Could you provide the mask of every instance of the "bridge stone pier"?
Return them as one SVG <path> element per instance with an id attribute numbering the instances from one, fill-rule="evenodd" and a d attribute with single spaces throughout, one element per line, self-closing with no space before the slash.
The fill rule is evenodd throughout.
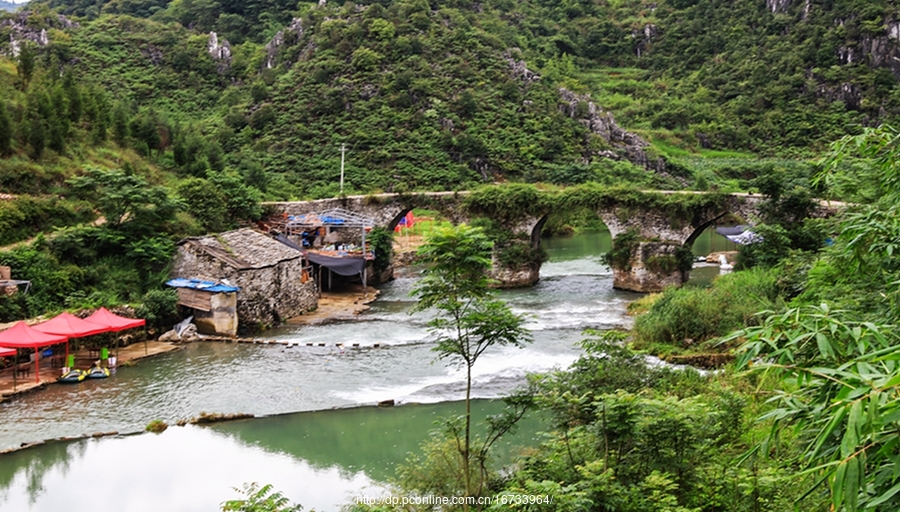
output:
<path id="1" fill-rule="evenodd" d="M 657 195 L 679 194 L 680 198 L 693 199 L 684 196 L 690 192 L 649 193 L 645 204 L 618 204 L 600 209 L 596 212 L 609 229 L 613 238 L 613 250 L 615 255 L 619 251 L 620 258 L 613 262 L 614 288 L 640 292 L 658 292 L 670 285 L 680 286 L 687 282 L 693 262 L 691 249 L 696 238 L 705 230 L 730 214 L 752 224 L 758 215 L 758 205 L 764 200 L 763 196 L 696 194 L 696 200 L 676 201 L 659 201 Z M 628 258 L 620 257 L 628 252 Z"/>
<path id="2" fill-rule="evenodd" d="M 690 249 L 694 240 L 706 229 L 730 213 L 752 224 L 763 197 L 750 195 L 686 192 L 641 191 L 620 189 L 603 189 L 595 185 L 575 187 L 558 191 L 542 191 L 527 185 L 495 185 L 475 192 L 451 192 L 354 196 L 313 201 L 267 203 L 277 214 L 298 215 L 320 212 L 334 208 L 342 208 L 373 218 L 377 226 L 393 230 L 406 213 L 415 208 L 435 210 L 454 223 L 469 222 L 477 218 L 488 218 L 510 235 L 503 248 L 495 245 L 492 276 L 504 287 L 529 286 L 539 279 L 540 261 L 528 260 L 511 268 L 505 265 L 504 251 L 514 249 L 522 253 L 539 249 L 541 230 L 552 212 L 587 208 L 596 213 L 608 227 L 613 237 L 614 287 L 639 292 L 657 292 L 666 286 L 683 284 L 689 276 L 691 262 Z M 524 191 L 513 206 L 507 209 L 484 207 L 484 199 L 503 194 L 508 198 L 511 190 Z M 482 197 L 482 203 L 472 200 Z"/>

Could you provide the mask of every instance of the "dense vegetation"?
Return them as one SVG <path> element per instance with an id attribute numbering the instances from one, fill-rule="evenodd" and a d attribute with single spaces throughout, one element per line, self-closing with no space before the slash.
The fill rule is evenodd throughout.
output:
<path id="1" fill-rule="evenodd" d="M 773 158 L 759 164 L 746 159 L 747 154 L 806 155 L 855 127 L 896 117 L 896 81 L 889 63 L 895 48 L 888 2 L 839 2 L 809 7 L 788 1 L 775 7 L 745 0 L 726 10 L 709 1 L 626 2 L 444 2 L 404 1 L 320 6 L 271 1 L 241 5 L 216 1 L 136 2 L 34 2 L 27 14 L 9 15 L 0 27 L 0 40 L 17 40 L 18 57 L 0 62 L 0 151 L 7 155 L 0 170 L 0 190 L 21 195 L 65 192 L 65 179 L 82 172 L 85 164 L 105 168 L 129 166 L 149 182 L 201 196 L 208 201 L 217 196 L 207 181 L 238 178 L 258 197 L 276 199 L 335 196 L 341 143 L 346 143 L 348 192 L 466 188 L 483 181 L 518 180 L 574 184 L 590 181 L 664 187 L 744 187 L 768 165 L 808 174 L 806 164 Z M 589 102 L 616 113 L 620 123 L 650 140 L 646 163 L 663 154 L 668 160 L 665 172 L 649 172 L 623 159 L 623 145 L 610 141 Z M 191 200 L 203 228 L 217 230 L 217 210 Z M 52 227 L 30 219 L 17 221 L 33 233 Z M 219 48 L 211 55 L 208 30 L 217 32 Z M 575 92 L 574 100 L 564 100 L 559 88 Z M 78 24 L 56 16 L 52 9 L 74 17 Z M 207 182 L 179 183 L 194 178 Z"/>
<path id="2" fill-rule="evenodd" d="M 629 181 L 648 186 L 739 186 L 757 174 L 759 165 L 747 162 L 748 152 L 781 156 L 808 155 L 849 130 L 895 118 L 898 111 L 890 1 L 820 3 L 739 1 L 726 10 L 711 1 L 539 2 L 403 1 L 317 6 L 311 3 L 257 2 L 247 5 L 214 1 L 136 2 L 48 2 L 36 3 L 24 24 L 34 31 L 48 29 L 49 45 L 40 47 L 23 42 L 46 67 L 68 70 L 88 92 L 84 102 L 93 138 L 85 146 L 96 147 L 107 135 L 134 150 L 163 171 L 202 178 L 209 169 L 233 171 L 269 198 L 335 196 L 341 143 L 346 143 L 349 191 L 449 189 L 500 179 L 572 183 Z M 649 161 L 662 154 L 669 160 L 665 173 L 645 172 L 628 163 L 606 159 L 608 151 L 623 157 L 623 148 L 603 137 L 588 100 L 616 114 L 622 125 L 650 139 Z M 90 154 L 66 151 L 66 127 L 37 133 L 19 128 L 12 145 L 17 154 L 39 157 L 47 147 L 70 159 L 69 174 Z M 24 116 L 26 88 L 7 99 L 15 126 L 35 116 Z M 230 41 L 226 52 L 210 52 L 208 31 L 216 31 L 220 48 Z M 75 17 L 81 25 L 72 26 L 54 17 L 48 7 Z M 794 169 L 800 164 L 772 158 L 769 163 Z M 45 109 L 40 113 L 44 125 L 57 127 Z M 564 101 L 559 88 L 574 92 L 574 99 Z M 103 113 L 95 124 L 91 105 Z M 5 25 L 0 40 L 15 32 Z M 113 92 L 116 101 L 100 98 Z"/>

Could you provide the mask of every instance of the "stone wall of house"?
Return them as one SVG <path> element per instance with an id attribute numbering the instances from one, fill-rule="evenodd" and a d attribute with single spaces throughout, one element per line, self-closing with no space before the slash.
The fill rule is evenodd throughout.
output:
<path id="1" fill-rule="evenodd" d="M 232 284 L 237 286 L 236 280 L 238 276 L 238 270 L 218 259 L 212 257 L 204 251 L 190 244 L 179 245 L 173 264 L 171 273 L 172 277 L 197 278 L 212 281 L 219 281 L 226 279 Z"/>
<path id="2" fill-rule="evenodd" d="M 241 270 L 234 284 L 242 289 L 238 294 L 238 315 L 244 329 L 251 329 L 275 325 L 288 319 L 316 309 L 318 298 L 316 285 L 311 276 L 306 283 L 302 283 L 302 260 L 298 258 L 294 260 L 284 261 L 275 266 L 256 269 Z"/>
<path id="3" fill-rule="evenodd" d="M 316 309 L 318 300 L 316 284 L 312 276 L 304 283 L 302 277 L 302 260 L 299 256 L 294 259 L 283 261 L 275 265 L 261 268 L 237 269 L 188 244 L 180 245 L 173 264 L 172 277 L 197 278 L 219 281 L 226 280 L 231 284 L 240 288 L 237 297 L 237 312 L 241 330 L 252 330 L 277 324 L 287 319 Z"/>

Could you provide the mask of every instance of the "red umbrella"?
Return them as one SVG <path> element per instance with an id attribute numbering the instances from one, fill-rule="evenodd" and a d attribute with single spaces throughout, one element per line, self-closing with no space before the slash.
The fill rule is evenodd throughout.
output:
<path id="1" fill-rule="evenodd" d="M 36 382 L 40 383 L 39 372 L 39 359 L 37 355 L 38 348 L 64 343 L 68 343 L 68 336 L 43 333 L 35 329 L 20 321 L 11 328 L 0 332 L 0 346 L 8 348 L 33 348 L 35 352 L 35 364 Z"/>

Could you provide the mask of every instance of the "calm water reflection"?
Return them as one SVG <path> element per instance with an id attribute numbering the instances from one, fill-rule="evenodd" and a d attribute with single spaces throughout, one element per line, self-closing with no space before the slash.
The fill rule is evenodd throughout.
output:
<path id="1" fill-rule="evenodd" d="M 388 480 L 395 468 L 428 437 L 439 417 L 461 413 L 461 402 L 426 405 L 411 405 L 389 409 L 366 408 L 293 414 L 203 427 L 172 427 L 162 433 L 55 443 L 4 456 L 0 469 L 0 511 L 96 511 L 98 506 L 127 512 L 190 511 L 210 511 L 224 500 L 239 497 L 231 488 L 250 482 L 270 483 L 292 500 L 319 511 L 334 510 L 358 494 L 380 495 L 384 490 L 378 482 Z M 509 462 L 520 447 L 534 445 L 541 423 L 535 418 L 525 418 L 518 432 L 497 449 L 503 462 Z M 480 419 L 500 411 L 500 403 L 482 401 L 475 403 L 474 414 Z"/>

